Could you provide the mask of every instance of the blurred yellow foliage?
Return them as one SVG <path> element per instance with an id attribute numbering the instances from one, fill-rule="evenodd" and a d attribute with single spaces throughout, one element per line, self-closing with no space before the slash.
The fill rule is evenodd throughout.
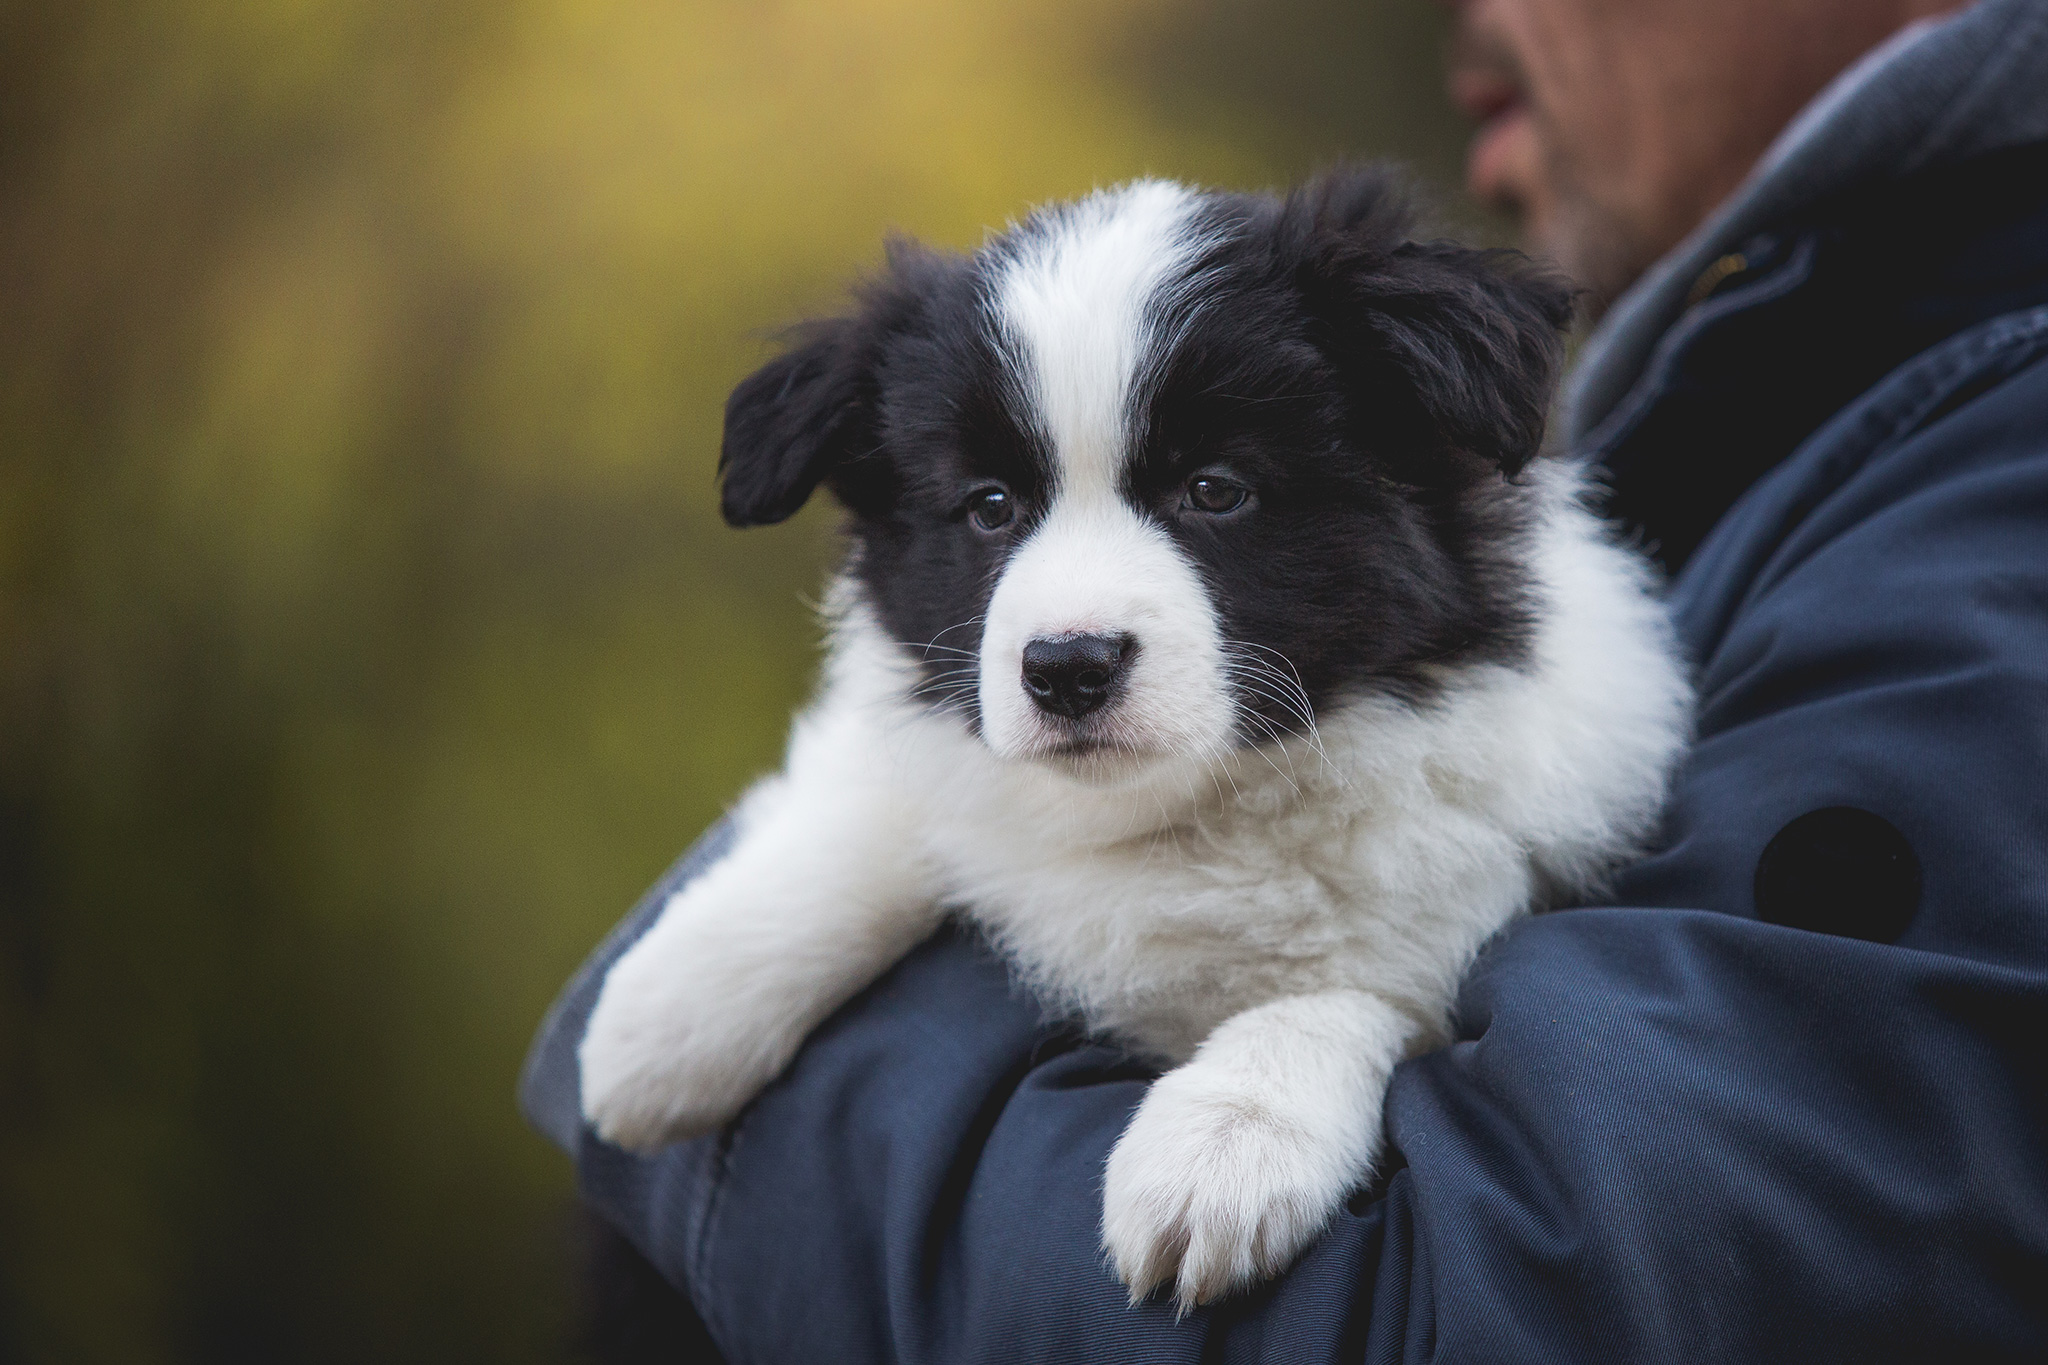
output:
<path id="1" fill-rule="evenodd" d="M 568 1357 L 567 1164 L 518 1124 L 510 1094 L 523 1043 L 555 988 L 638 890 L 774 756 L 813 663 L 806 594 L 831 554 L 828 511 L 741 537 L 716 523 L 713 479 L 721 401 L 785 322 L 831 303 L 892 229 L 963 247 L 1034 202 L 1149 172 L 1240 185 L 1281 180 L 1341 151 L 1405 154 L 1442 176 L 1458 132 L 1433 95 L 1439 18 L 1423 0 L 838 0 L 0 0 L 0 1358 L 25 1361 L 548 1360 Z"/>

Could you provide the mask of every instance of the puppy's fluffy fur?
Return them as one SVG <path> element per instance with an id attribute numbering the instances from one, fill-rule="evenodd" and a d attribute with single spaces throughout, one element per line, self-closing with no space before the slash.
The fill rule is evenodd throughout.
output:
<path id="1" fill-rule="evenodd" d="M 1285 1266 L 1376 1161 L 1383 1090 L 1396 1062 L 1442 1042 L 1457 980 L 1483 942 L 1519 913 L 1590 890 L 1651 828 L 1687 724 L 1688 693 L 1647 571 L 1588 511 L 1578 470 L 1536 454 L 1570 297 L 1514 255 L 1410 240 L 1408 210 L 1382 175 L 1348 169 L 1278 199 L 1140 182 L 1038 213 L 965 258 L 899 245 L 850 315 L 821 322 L 733 394 L 726 419 L 724 511 L 736 526 L 783 519 L 824 483 L 848 509 L 852 554 L 829 594 L 832 646 L 821 696 L 796 724 L 786 768 L 744 798 L 733 852 L 683 891 L 611 971 L 581 1047 L 584 1111 L 603 1137 L 640 1149 L 721 1126 L 788 1063 L 807 1032 L 963 906 L 1046 998 L 1165 1064 L 1105 1172 L 1104 1244 L 1134 1298 L 1170 1282 L 1184 1308 Z"/>

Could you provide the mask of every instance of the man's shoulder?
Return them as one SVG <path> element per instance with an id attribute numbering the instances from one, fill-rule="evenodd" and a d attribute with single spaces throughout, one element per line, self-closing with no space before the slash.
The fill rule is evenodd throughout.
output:
<path id="1" fill-rule="evenodd" d="M 1672 590 L 1674 620 L 1698 667 L 1698 737 L 1669 815 L 1668 844 L 1630 873 L 1622 890 L 1630 902 L 1761 914 L 1773 870 L 1847 857 L 1841 887 L 1897 869 L 1885 892 L 1912 906 L 1912 946 L 2014 965 L 2048 961 L 2041 933 L 2038 838 L 1986 838 L 1989 827 L 2037 828 L 2042 815 L 2039 774 L 2048 750 L 2048 386 L 2048 305 L 1987 320 L 1910 359 L 1853 402 L 1740 498 L 1688 563 Z"/>

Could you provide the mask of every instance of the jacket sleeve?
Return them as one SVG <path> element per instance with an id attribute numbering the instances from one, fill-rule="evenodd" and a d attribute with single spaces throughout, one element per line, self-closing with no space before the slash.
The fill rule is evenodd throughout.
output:
<path id="1" fill-rule="evenodd" d="M 1848 414 L 1749 495 L 1690 564 L 1673 602 L 1702 667 L 1700 738 L 1680 779 L 1663 850 L 1625 876 L 1612 906 L 1557 911 L 1523 923 L 1494 945 L 1466 982 L 1456 1044 L 1398 1069 L 1386 1108 L 1392 1170 L 1336 1216 L 1327 1234 L 1280 1280 L 1178 1322 L 1160 1301 L 1127 1308 L 1097 1249 L 1101 1166 L 1146 1082 L 1113 1052 L 1045 1024 L 984 949 L 955 932 L 933 940 L 821 1030 L 790 1071 L 725 1135 L 637 1161 L 558 1119 L 588 1195 L 690 1293 L 732 1361 L 1820 1361 L 2042 1359 L 2048 1352 L 2048 846 L 2048 363 L 2019 364 L 2008 346 L 2002 373 L 1915 408 Z"/>

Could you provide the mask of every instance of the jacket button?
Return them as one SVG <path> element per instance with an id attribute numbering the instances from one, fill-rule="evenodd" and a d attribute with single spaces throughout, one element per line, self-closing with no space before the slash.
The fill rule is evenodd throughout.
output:
<path id="1" fill-rule="evenodd" d="M 1704 269 L 1689 289 L 1686 300 L 1687 307 L 1693 307 L 1707 300 L 1728 280 L 1747 271 L 1750 264 L 1748 257 L 1741 253 L 1731 253 L 1720 257 Z"/>
<path id="2" fill-rule="evenodd" d="M 1789 822 L 1771 839 L 1758 862 L 1753 889 L 1757 916 L 1770 923 L 1873 942 L 1892 943 L 1903 933 L 1919 905 L 1922 883 L 1920 864 L 1907 839 L 1889 822 L 1870 811 L 1844 806 L 1814 810 Z"/>

